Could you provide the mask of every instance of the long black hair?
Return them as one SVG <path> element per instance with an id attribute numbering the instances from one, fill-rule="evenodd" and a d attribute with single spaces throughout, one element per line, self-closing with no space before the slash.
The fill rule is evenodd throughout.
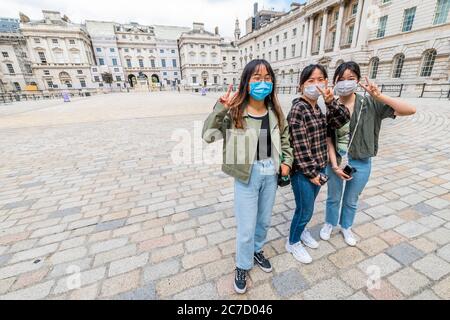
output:
<path id="1" fill-rule="evenodd" d="M 360 67 L 356 62 L 352 61 L 348 61 L 343 63 L 338 66 L 335 72 L 333 79 L 334 84 L 343 76 L 346 70 L 350 70 L 352 72 L 356 74 L 358 80 L 359 82 L 361 78 L 361 74 Z"/>
<path id="2" fill-rule="evenodd" d="M 243 115 L 245 106 L 249 99 L 250 95 L 248 90 L 252 76 L 263 66 L 265 67 L 272 79 L 273 87 L 272 93 L 265 99 L 266 106 L 272 104 L 278 119 L 279 127 L 281 128 L 283 122 L 284 116 L 276 94 L 277 83 L 276 85 L 276 76 L 270 64 L 266 60 L 260 59 L 256 59 L 249 62 L 245 67 L 241 76 L 238 92 L 231 102 L 230 111 L 235 127 L 239 129 L 244 129 L 244 124 Z"/>
<path id="3" fill-rule="evenodd" d="M 306 83 L 306 81 L 310 78 L 312 74 L 316 69 L 320 70 L 323 74 L 325 79 L 329 78 L 328 77 L 328 74 L 326 69 L 325 68 L 325 67 L 320 64 L 311 64 L 304 68 L 301 74 L 300 79 L 299 88 Z"/>

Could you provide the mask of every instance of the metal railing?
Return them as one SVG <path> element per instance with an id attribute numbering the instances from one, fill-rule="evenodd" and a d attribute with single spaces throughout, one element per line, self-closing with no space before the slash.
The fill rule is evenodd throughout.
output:
<path id="1" fill-rule="evenodd" d="M 421 91 L 420 98 L 440 98 L 438 99 L 445 98 L 450 99 L 450 83 L 446 83 L 448 84 L 423 84 L 421 88 Z"/>
<path id="2" fill-rule="evenodd" d="M 32 92 L 34 93 L 28 92 L 8 92 L 6 93 L 0 93 L 0 104 L 6 104 L 15 102 L 28 101 L 33 101 L 53 99 L 63 99 L 62 92 Z M 68 93 L 70 97 L 87 97 L 91 96 L 97 92 L 91 91 L 72 91 Z"/>

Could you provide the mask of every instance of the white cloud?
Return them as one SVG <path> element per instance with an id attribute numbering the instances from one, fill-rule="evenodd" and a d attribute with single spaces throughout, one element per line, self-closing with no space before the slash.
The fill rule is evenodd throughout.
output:
<path id="1" fill-rule="evenodd" d="M 55 10 L 67 15 L 74 22 L 80 23 L 89 20 L 96 20 L 113 21 L 124 23 L 132 21 L 144 24 L 174 25 L 191 27 L 193 22 L 204 22 L 207 30 L 213 31 L 217 25 L 222 36 L 233 37 L 234 31 L 235 18 L 239 18 L 242 33 L 245 33 L 245 20 L 252 15 L 254 0 L 129 0 L 123 1 L 97 0 L 60 0 L 56 1 L 46 0 L 1 0 L 0 5 L 0 12 L 2 17 L 18 17 L 19 12 L 23 12 L 33 20 L 37 20 L 42 18 L 41 10 Z M 286 0 L 259 0 L 260 6 L 273 7 L 280 10 L 286 8 Z"/>

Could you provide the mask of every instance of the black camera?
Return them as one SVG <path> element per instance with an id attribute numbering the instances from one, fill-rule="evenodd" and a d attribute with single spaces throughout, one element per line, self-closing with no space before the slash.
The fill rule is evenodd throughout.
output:
<path id="1" fill-rule="evenodd" d="M 353 174 L 357 172 L 357 170 L 349 165 L 347 165 L 343 170 L 344 173 L 350 177 L 352 177 Z"/>
<path id="2" fill-rule="evenodd" d="M 278 176 L 278 186 L 283 187 L 289 186 L 291 182 L 289 176 L 284 176 L 280 173 Z"/>

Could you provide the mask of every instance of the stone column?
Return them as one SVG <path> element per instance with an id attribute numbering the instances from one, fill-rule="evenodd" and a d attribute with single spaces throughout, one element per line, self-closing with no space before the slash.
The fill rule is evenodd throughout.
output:
<path id="1" fill-rule="evenodd" d="M 345 5 L 344 1 L 341 1 L 340 3 L 339 14 L 336 29 L 336 36 L 334 44 L 334 51 L 336 51 L 340 50 L 341 37 L 342 31 L 343 20 Z"/>
<path id="2" fill-rule="evenodd" d="M 314 18 L 312 15 L 309 19 L 308 39 L 307 56 L 307 57 L 311 56 L 313 35 L 314 22 Z"/>
<path id="3" fill-rule="evenodd" d="M 305 18 L 305 29 L 303 37 L 303 42 L 302 55 L 301 53 L 303 59 L 304 58 L 307 56 L 308 36 L 309 34 L 309 19 L 311 18 L 307 17 L 309 18 Z"/>
<path id="4" fill-rule="evenodd" d="M 364 6 L 364 0 L 359 0 L 358 2 L 358 6 L 355 23 L 353 36 L 352 41 L 352 48 L 355 48 L 357 44 L 358 35 L 360 30 L 361 16 L 362 10 Z"/>
<path id="5" fill-rule="evenodd" d="M 321 30 L 320 49 L 320 51 L 319 49 L 321 55 L 324 54 L 325 50 L 325 41 L 327 34 L 328 15 L 328 9 L 325 9 L 324 11 L 322 24 L 321 29 Z"/>

